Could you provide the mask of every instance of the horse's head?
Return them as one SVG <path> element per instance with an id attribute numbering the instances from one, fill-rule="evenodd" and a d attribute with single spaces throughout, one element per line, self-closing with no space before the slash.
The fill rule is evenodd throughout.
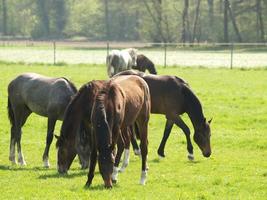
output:
<path id="1" fill-rule="evenodd" d="M 128 49 L 128 53 L 129 53 L 132 59 L 132 66 L 137 66 L 137 52 L 138 50 L 133 48 L 129 48 L 131 49 Z"/>
<path id="2" fill-rule="evenodd" d="M 208 157 L 211 155 L 211 151 L 210 138 L 211 135 L 210 124 L 212 120 L 210 120 L 207 122 L 205 118 L 204 119 L 199 128 L 195 130 L 194 136 L 194 140 L 197 144 L 201 150 L 203 155 L 203 156 Z"/>
<path id="3" fill-rule="evenodd" d="M 68 170 L 72 162 L 76 155 L 75 142 L 76 141 L 70 141 L 66 139 L 63 135 L 59 136 L 61 137 L 55 136 L 57 139 L 56 145 L 58 150 L 57 155 L 57 162 L 58 172 L 62 174 L 67 173 Z"/>

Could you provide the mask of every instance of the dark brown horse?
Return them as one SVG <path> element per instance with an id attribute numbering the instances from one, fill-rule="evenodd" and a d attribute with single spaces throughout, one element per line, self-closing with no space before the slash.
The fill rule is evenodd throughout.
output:
<path id="1" fill-rule="evenodd" d="M 91 118 L 93 126 L 94 138 L 95 143 L 92 148 L 89 173 L 88 174 L 87 186 L 91 186 L 98 154 L 98 159 L 99 169 L 105 184 L 105 187 L 112 188 L 112 181 L 117 181 L 118 166 L 119 158 L 115 163 L 114 156 L 115 145 L 119 142 L 126 142 L 130 140 L 127 129 L 136 122 L 139 130 L 139 137 L 141 141 L 140 145 L 142 158 L 142 170 L 140 183 L 145 185 L 147 170 L 146 162 L 147 158 L 147 133 L 150 110 L 150 96 L 148 87 L 144 80 L 136 76 L 118 76 L 105 83 L 104 87 L 100 90 L 97 96 L 92 110 L 92 114 Z M 123 145 L 118 145 L 118 149 L 116 157 L 120 157 L 123 149 Z"/>
<path id="2" fill-rule="evenodd" d="M 35 113 L 38 115 L 43 116 L 48 118 L 48 122 L 46 142 L 46 146 L 43 155 L 43 161 L 45 167 L 49 167 L 49 162 L 48 157 L 49 153 L 49 149 L 53 139 L 53 134 L 55 125 L 57 120 L 62 120 L 66 108 L 71 98 L 77 91 L 76 87 L 70 81 L 65 78 L 53 78 L 44 76 L 34 73 L 26 73 L 20 75 L 10 82 L 8 86 L 8 111 L 9 117 L 11 124 L 11 129 L 10 152 L 9 159 L 12 163 L 16 163 L 15 154 L 15 145 L 17 144 L 18 157 L 18 161 L 21 165 L 25 165 L 26 163 L 23 156 L 21 148 L 21 142 L 22 128 L 30 114 Z"/>
<path id="3" fill-rule="evenodd" d="M 81 87 L 68 106 L 66 110 L 65 114 L 61 128 L 60 135 L 58 138 L 56 145 L 58 149 L 57 155 L 58 167 L 58 173 L 66 173 L 68 170 L 77 152 L 83 162 L 89 165 L 89 161 L 91 149 L 91 113 L 92 107 L 94 103 L 96 95 L 98 91 L 103 85 L 105 81 L 91 81 Z M 84 134 L 83 136 L 77 135 L 77 130 L 79 129 L 80 123 Z M 77 140 L 77 136 L 80 136 Z"/>
<path id="4" fill-rule="evenodd" d="M 115 76 L 128 75 L 136 75 L 143 78 L 149 86 L 151 98 L 151 113 L 160 114 L 164 114 L 167 119 L 163 136 L 162 140 L 158 149 L 158 153 L 160 157 L 165 157 L 164 151 L 165 145 L 174 123 L 181 128 L 185 134 L 187 142 L 188 157 L 190 160 L 194 159 L 193 152 L 193 148 L 190 137 L 190 130 L 184 122 L 179 116 L 184 113 L 187 113 L 193 125 L 194 129 L 194 140 L 202 151 L 203 156 L 208 157 L 211 155 L 210 137 L 210 121 L 206 121 L 206 119 L 204 116 L 201 104 L 198 98 L 193 92 L 188 85 L 183 79 L 173 76 L 169 76 L 165 75 L 161 76 L 157 75 L 147 75 L 141 72 L 136 71 L 132 70 L 128 70 L 120 73 Z"/>
<path id="5" fill-rule="evenodd" d="M 138 54 L 137 57 L 136 62 L 136 66 L 132 66 L 132 69 L 134 69 L 144 72 L 147 70 L 149 71 L 149 73 L 153 74 L 157 74 L 157 73 L 154 63 L 148 58 L 144 55 L 142 54 Z"/>

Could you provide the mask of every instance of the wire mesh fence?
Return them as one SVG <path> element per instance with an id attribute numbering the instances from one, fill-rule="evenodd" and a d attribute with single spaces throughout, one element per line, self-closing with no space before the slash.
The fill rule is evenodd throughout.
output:
<path id="1" fill-rule="evenodd" d="M 16 62 L 35 63 L 57 64 L 61 63 L 74 64 L 105 64 L 106 60 L 106 56 L 111 49 L 121 49 L 133 47 L 138 49 L 138 52 L 143 54 L 150 58 L 156 65 L 166 66 L 191 66 L 216 67 L 224 67 L 231 68 L 236 67 L 240 68 L 265 67 L 267 66 L 267 43 L 201 43 L 195 44 L 185 43 L 156 43 L 122 42 L 98 42 L 64 41 L 36 41 L 26 40 L 20 41 L 8 40 L 2 40 L 0 43 L 0 61 Z"/>

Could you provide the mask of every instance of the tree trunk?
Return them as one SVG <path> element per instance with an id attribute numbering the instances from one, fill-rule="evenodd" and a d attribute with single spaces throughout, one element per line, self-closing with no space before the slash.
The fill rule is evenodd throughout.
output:
<path id="1" fill-rule="evenodd" d="M 214 17 L 214 1 L 212 0 L 206 0 L 208 1 L 209 11 L 209 24 L 211 31 L 213 27 Z"/>
<path id="2" fill-rule="evenodd" d="M 264 25 L 262 15 L 262 7 L 261 2 L 263 1 L 259 0 L 256 0 L 256 6 L 257 22 L 257 28 L 256 26 L 257 34 L 257 41 L 260 42 L 265 42 L 265 38 Z"/>
<path id="3" fill-rule="evenodd" d="M 7 35 L 8 34 L 7 27 L 7 11 L 6 0 L 2 0 L 2 15 L 3 13 L 2 17 L 3 23 L 2 21 L 3 29 L 3 35 Z"/>
<path id="4" fill-rule="evenodd" d="M 47 12 L 46 5 L 46 1 L 44 0 L 38 0 L 37 3 L 37 7 L 39 18 L 41 23 L 42 31 L 44 31 L 43 34 L 43 36 L 47 37 L 47 36 L 51 35 L 50 34 L 49 17 Z"/>
<path id="5" fill-rule="evenodd" d="M 235 17 L 233 13 L 230 5 L 229 0 L 225 0 L 229 3 L 227 3 L 229 12 L 233 26 L 236 33 L 237 39 L 238 37 L 238 42 L 242 42 L 242 38 L 237 25 Z"/>
<path id="6" fill-rule="evenodd" d="M 181 40 L 183 44 L 184 43 L 189 39 L 189 27 L 188 16 L 189 0 L 184 0 L 184 7 L 182 17 L 182 36 Z"/>
<path id="7" fill-rule="evenodd" d="M 106 31 L 106 40 L 110 40 L 110 34 L 109 19 L 109 9 L 108 0 L 104 0 L 105 13 L 105 17 Z"/>
<path id="8" fill-rule="evenodd" d="M 58 37 L 62 37 L 64 29 L 66 25 L 67 21 L 67 14 L 65 0 L 56 0 L 55 2 L 54 0 L 55 11 L 56 11 L 55 15 L 56 29 L 56 36 Z"/>
<path id="9" fill-rule="evenodd" d="M 224 0 L 224 42 L 227 43 L 229 42 L 228 29 L 228 2 L 229 4 L 228 0 Z"/>
<path id="10" fill-rule="evenodd" d="M 197 41 L 196 37 L 197 25 L 198 27 L 199 14 L 200 8 L 199 10 L 200 6 L 201 0 L 197 0 L 196 10 L 195 13 L 195 17 L 193 29 L 193 34 L 191 43 L 192 41 L 193 43 L 196 39 Z"/>

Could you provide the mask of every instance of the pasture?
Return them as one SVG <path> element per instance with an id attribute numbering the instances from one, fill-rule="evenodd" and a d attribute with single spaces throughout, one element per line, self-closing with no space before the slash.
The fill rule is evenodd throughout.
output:
<path id="1" fill-rule="evenodd" d="M 191 87 L 200 99 L 203 106 L 205 115 L 208 119 L 212 117 L 211 134 L 212 155 L 208 159 L 203 157 L 197 146 L 193 141 L 195 161 L 188 161 L 185 137 L 180 129 L 174 127 L 167 143 L 165 151 L 166 159 L 159 160 L 156 152 L 164 130 L 165 118 L 160 115 L 151 115 L 149 123 L 149 130 L 148 163 L 149 167 L 147 183 L 144 187 L 138 184 L 141 171 L 140 159 L 131 152 L 130 164 L 124 173 L 119 174 L 119 182 L 110 190 L 104 189 L 101 176 L 96 167 L 96 175 L 90 188 L 84 188 L 88 170 L 82 171 L 76 158 L 67 175 L 62 176 L 57 173 L 55 139 L 51 145 L 50 158 L 51 167 L 47 169 L 43 168 L 42 155 L 45 145 L 46 129 L 47 123 L 45 118 L 32 114 L 23 128 L 22 149 L 28 166 L 12 166 L 8 160 L 10 136 L 10 127 L 7 115 L 7 84 L 19 74 L 25 72 L 34 72 L 54 77 L 63 76 L 67 77 L 79 87 L 88 81 L 94 79 L 107 79 L 106 69 L 104 65 L 67 65 L 57 66 L 32 64 L 28 65 L 22 64 L 0 63 L 0 184 L 1 199 L 135 199 L 266 199 L 267 193 L 267 103 L 267 69 L 235 69 L 231 70 L 222 68 L 215 69 L 186 67 L 158 67 L 158 73 L 175 75 L 183 78 L 188 81 Z M 183 118 L 191 129 L 191 139 L 193 134 L 191 123 L 185 114 Z M 57 123 L 55 132 L 58 136 L 61 123 Z"/>

